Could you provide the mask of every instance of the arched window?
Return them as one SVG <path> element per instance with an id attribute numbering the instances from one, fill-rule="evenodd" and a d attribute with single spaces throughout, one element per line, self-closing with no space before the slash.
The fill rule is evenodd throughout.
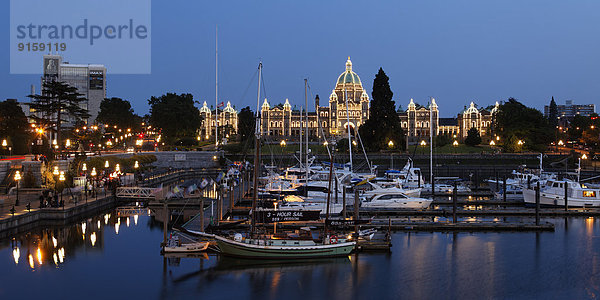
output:
<path id="1" fill-rule="evenodd" d="M 322 124 L 324 124 L 321 126 L 326 127 L 327 127 L 327 122 L 325 121 L 324 120 Z"/>

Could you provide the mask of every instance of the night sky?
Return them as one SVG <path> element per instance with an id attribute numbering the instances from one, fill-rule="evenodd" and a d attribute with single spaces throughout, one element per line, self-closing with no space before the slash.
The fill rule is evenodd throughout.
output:
<path id="1" fill-rule="evenodd" d="M 375 74 L 381 66 L 389 77 L 396 104 L 405 107 L 411 98 L 424 105 L 430 97 L 435 97 L 443 117 L 453 116 L 472 101 L 484 107 L 511 96 L 541 110 L 553 95 L 559 104 L 570 98 L 576 103 L 598 103 L 600 59 L 600 1 L 553 1 L 531 0 L 483 1 L 477 0 L 399 1 L 212 1 L 154 0 L 152 4 L 152 75 L 111 75 L 108 65 L 108 96 L 129 99 L 138 114 L 148 113 L 147 98 L 168 92 L 191 93 L 200 101 L 215 102 L 215 25 L 219 27 L 219 101 L 231 101 L 238 109 L 248 105 L 254 110 L 256 105 L 256 70 L 260 59 L 263 63 L 266 95 L 271 104 L 283 103 L 288 97 L 292 105 L 304 105 L 304 78 L 308 78 L 312 93 L 320 95 L 322 104 L 328 98 L 349 55 L 354 67 L 369 95 Z M 32 83 L 39 89 L 39 75 L 9 75 L 9 1 L 0 3 L 1 40 L 4 46 L 0 48 L 0 99 L 11 98 L 25 100 Z M 104 63 L 100 61 L 81 62 L 70 63 Z"/>

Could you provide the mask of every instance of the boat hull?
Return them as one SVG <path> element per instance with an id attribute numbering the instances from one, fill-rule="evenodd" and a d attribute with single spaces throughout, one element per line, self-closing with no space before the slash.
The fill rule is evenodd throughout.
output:
<path id="1" fill-rule="evenodd" d="M 207 242 L 198 242 L 200 243 L 196 243 L 184 244 L 180 246 L 165 247 L 164 250 L 165 253 L 193 253 L 205 251 L 208 247 L 209 243 Z"/>
<path id="2" fill-rule="evenodd" d="M 564 207 L 564 195 L 560 195 L 541 192 L 540 195 L 540 205 L 547 207 Z M 592 199 L 582 199 L 574 197 L 568 197 L 568 207 L 600 207 L 600 201 Z M 528 205 L 536 205 L 535 196 L 535 189 L 524 189 L 523 192 L 524 202 Z"/>
<path id="3" fill-rule="evenodd" d="M 215 236 L 216 241 L 221 253 L 228 256 L 248 258 L 271 259 L 287 259 L 310 258 L 321 258 L 345 256 L 351 253 L 355 246 L 355 242 L 349 242 L 337 244 L 308 246 L 278 246 L 256 245 L 230 240 L 219 236 Z"/>

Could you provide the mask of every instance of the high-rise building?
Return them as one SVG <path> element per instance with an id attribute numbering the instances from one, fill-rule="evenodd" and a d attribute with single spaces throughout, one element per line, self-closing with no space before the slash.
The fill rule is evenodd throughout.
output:
<path id="1" fill-rule="evenodd" d="M 573 100 L 566 100 L 565 105 L 557 105 L 558 113 L 558 117 L 563 118 L 561 117 L 571 118 L 577 115 L 585 116 L 589 116 L 595 112 L 595 104 L 580 104 L 582 105 L 573 104 Z M 547 104 L 544 108 L 544 114 L 547 118 L 549 114 L 549 107 Z"/>
<path id="2" fill-rule="evenodd" d="M 86 65 L 82 64 L 72 64 L 63 61 L 62 55 L 44 55 L 43 60 L 43 75 L 41 79 L 42 84 L 48 81 L 60 81 L 77 88 L 77 90 L 87 101 L 82 102 L 81 107 L 88 110 L 90 115 L 89 119 L 83 121 L 87 123 L 92 123 L 96 118 L 99 112 L 101 101 L 106 98 L 106 68 L 102 65 L 90 64 Z"/>

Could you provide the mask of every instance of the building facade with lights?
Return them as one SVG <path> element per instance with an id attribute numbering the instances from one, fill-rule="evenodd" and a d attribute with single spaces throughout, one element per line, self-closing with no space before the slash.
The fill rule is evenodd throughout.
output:
<path id="1" fill-rule="evenodd" d="M 349 57 L 345 65 L 345 71 L 339 75 L 326 106 L 321 106 L 318 94 L 313 101 L 317 111 L 307 113 L 303 108 L 292 107 L 288 99 L 282 104 L 273 105 L 265 98 L 261 106 L 261 129 L 263 136 L 269 136 L 275 140 L 299 138 L 302 128 L 302 134 L 308 133 L 309 138 L 314 140 L 323 136 L 341 138 L 347 136 L 348 125 L 352 131 L 360 127 L 369 117 L 369 97 L 362 85 L 360 78 L 353 70 L 353 65 Z M 468 130 L 473 127 L 477 128 L 482 136 L 490 135 L 493 122 L 493 114 L 497 111 L 499 104 L 485 108 L 479 108 L 472 102 L 459 113 L 456 118 L 440 118 L 438 105 L 433 98 L 427 105 L 420 105 L 410 99 L 407 109 L 398 111 L 402 127 L 407 135 L 409 143 L 415 143 L 429 136 L 432 129 L 434 136 L 445 135 L 460 139 L 464 139 L 467 135 Z M 213 139 L 215 130 L 214 110 L 207 108 L 206 101 L 200 111 L 204 121 L 199 135 L 204 139 Z M 218 124 L 219 128 L 230 125 L 234 127 L 229 133 L 234 133 L 237 128 L 237 115 L 228 101 L 226 109 L 219 110 Z"/>
<path id="2" fill-rule="evenodd" d="M 352 69 L 352 63 L 349 56 L 345 66 L 345 71 L 339 75 L 335 85 L 329 97 L 329 101 L 326 106 L 321 106 L 319 95 L 314 98 L 316 111 L 307 113 L 302 109 L 292 108 L 287 98 L 284 104 L 271 106 L 266 98 L 261 106 L 261 129 L 263 134 L 268 136 L 285 137 L 300 135 L 300 128 L 305 129 L 308 124 L 308 136 L 312 138 L 325 136 L 345 136 L 349 127 L 354 130 L 361 126 L 369 117 L 369 97 L 363 87 L 360 78 Z"/>
<path id="3" fill-rule="evenodd" d="M 198 134 L 199 139 L 209 140 L 214 138 L 216 125 L 219 129 L 219 136 L 222 138 L 229 138 L 230 135 L 234 135 L 237 133 L 238 119 L 238 113 L 228 100 L 227 105 L 223 109 L 217 108 L 216 110 L 208 107 L 206 101 L 204 101 L 203 105 L 200 109 L 200 114 L 202 118 L 202 124 Z"/>

